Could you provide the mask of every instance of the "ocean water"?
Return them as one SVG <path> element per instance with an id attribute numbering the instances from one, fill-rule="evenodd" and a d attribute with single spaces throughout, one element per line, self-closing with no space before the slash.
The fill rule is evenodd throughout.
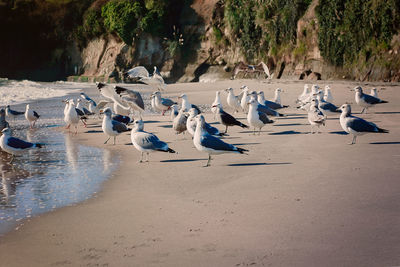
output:
<path id="1" fill-rule="evenodd" d="M 1 173 L 0 194 L 0 236 L 11 230 L 16 229 L 32 217 L 62 207 L 75 204 L 90 198 L 100 190 L 103 182 L 109 177 L 117 166 L 119 161 L 118 156 L 107 150 L 81 145 L 75 141 L 75 136 L 66 132 L 55 130 L 59 126 L 64 126 L 63 113 L 64 105 L 61 100 L 67 98 L 77 98 L 79 93 L 86 87 L 93 87 L 93 84 L 68 83 L 61 82 L 55 83 L 41 83 L 26 81 L 1 81 L 0 86 L 1 97 L 0 102 L 1 108 L 6 104 L 11 104 L 13 109 L 22 111 L 26 108 L 22 103 L 30 103 L 30 107 L 41 115 L 34 129 L 30 129 L 28 123 L 23 116 L 15 120 L 7 119 L 13 131 L 13 135 L 22 139 L 45 144 L 44 148 L 28 152 L 16 158 L 10 164 L 11 156 L 0 150 L 0 169 Z"/>

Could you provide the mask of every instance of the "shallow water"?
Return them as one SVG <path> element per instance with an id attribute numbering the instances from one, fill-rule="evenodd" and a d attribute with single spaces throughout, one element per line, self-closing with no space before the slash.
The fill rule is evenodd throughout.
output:
<path id="1" fill-rule="evenodd" d="M 13 130 L 13 135 L 22 139 L 45 144 L 42 149 L 30 151 L 23 155 L 16 157 L 14 161 L 10 163 L 11 157 L 7 153 L 0 151 L 0 169 L 1 173 L 0 194 L 0 235 L 20 226 L 27 218 L 65 206 L 74 204 L 92 197 L 101 187 L 102 183 L 109 177 L 118 164 L 118 157 L 107 150 L 80 145 L 75 140 L 73 135 L 58 131 L 54 128 L 64 124 L 63 119 L 63 105 L 61 101 L 66 96 L 31 102 L 31 107 L 38 112 L 41 116 L 35 129 L 29 129 L 28 123 L 23 117 L 15 120 L 8 119 L 10 126 Z M 79 91 L 80 84 L 58 84 L 53 87 L 60 86 L 64 93 L 69 92 L 74 94 L 68 96 L 76 98 Z M 24 105 L 15 105 L 11 108 L 23 111 Z M 47 83 L 42 83 L 43 88 L 54 85 Z M 40 82 L 34 85 L 39 86 Z"/>

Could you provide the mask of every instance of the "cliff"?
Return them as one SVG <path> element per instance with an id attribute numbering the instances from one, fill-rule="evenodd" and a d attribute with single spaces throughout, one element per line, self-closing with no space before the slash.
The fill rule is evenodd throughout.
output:
<path id="1" fill-rule="evenodd" d="M 341 79 L 399 81 L 400 77 L 400 4 L 393 0 L 368 2 L 357 4 L 355 0 L 342 0 L 338 1 L 318 0 L 285 1 L 273 0 L 187 0 L 183 1 L 171 0 L 122 0 L 118 1 L 98 0 L 92 1 L 59 0 L 4 1 L 0 2 L 0 23 L 12 26 L 3 28 L 4 41 L 0 47 L 5 52 L 3 64 L 0 68 L 0 77 L 47 80 L 62 79 L 70 75 L 70 80 L 121 80 L 123 71 L 140 64 L 150 69 L 156 65 L 168 82 L 212 81 L 229 78 L 234 67 L 239 61 L 255 65 L 262 61 L 266 63 L 274 78 L 311 79 Z M 125 10 L 128 15 L 122 16 L 119 10 Z"/>

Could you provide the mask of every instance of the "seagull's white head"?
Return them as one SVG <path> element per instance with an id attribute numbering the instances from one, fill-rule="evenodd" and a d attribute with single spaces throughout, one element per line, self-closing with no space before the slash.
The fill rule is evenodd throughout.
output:
<path id="1" fill-rule="evenodd" d="M 189 109 L 188 113 L 191 118 L 194 118 L 197 114 L 198 116 L 198 111 L 194 108 L 190 108 L 192 109 Z"/>
<path id="2" fill-rule="evenodd" d="M 248 103 L 248 105 L 255 107 L 257 107 L 258 103 L 255 99 L 252 98 Z"/>
<path id="3" fill-rule="evenodd" d="M 143 131 L 144 127 L 144 123 L 143 120 L 139 119 L 141 120 L 135 120 L 133 123 L 133 130 L 138 131 Z"/>
<path id="4" fill-rule="evenodd" d="M 198 114 L 200 115 L 197 115 L 195 118 L 198 126 L 199 124 L 203 127 L 205 123 L 205 121 L 204 116 L 202 114 Z"/>
<path id="5" fill-rule="evenodd" d="M 107 117 L 111 117 L 112 113 L 112 111 L 110 107 L 108 107 L 104 109 L 102 113 L 106 115 Z"/>
<path id="6" fill-rule="evenodd" d="M 356 86 L 354 89 L 356 93 L 362 93 L 363 91 L 361 86 Z"/>
<path id="7" fill-rule="evenodd" d="M 239 88 L 246 91 L 250 90 L 249 89 L 248 86 L 244 85 Z"/>
<path id="8" fill-rule="evenodd" d="M 7 136 L 11 134 L 11 129 L 9 128 L 5 128 L 1 131 L 2 133 L 2 134 Z"/>
<path id="9" fill-rule="evenodd" d="M 228 92 L 228 93 L 233 91 L 233 87 L 232 89 L 231 87 L 224 90 L 227 92 Z"/>
<path id="10" fill-rule="evenodd" d="M 29 110 L 30 106 L 28 103 L 26 106 L 26 110 Z"/>
<path id="11" fill-rule="evenodd" d="M 351 113 L 351 106 L 348 104 L 343 104 L 340 108 L 339 106 L 339 110 L 343 111 L 342 112 L 342 113 L 349 114 Z"/>

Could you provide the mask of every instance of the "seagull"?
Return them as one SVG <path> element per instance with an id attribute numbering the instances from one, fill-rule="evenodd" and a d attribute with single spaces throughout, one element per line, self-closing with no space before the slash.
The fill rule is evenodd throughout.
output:
<path id="1" fill-rule="evenodd" d="M 191 108 L 193 108 L 197 109 L 197 110 L 200 115 L 201 111 L 196 105 L 192 104 L 188 101 L 188 98 L 186 94 L 183 94 L 179 96 L 178 99 L 182 99 L 182 107 L 180 108 L 183 108 L 184 112 L 189 112 L 187 111 Z"/>
<path id="2" fill-rule="evenodd" d="M 323 100 L 327 102 L 332 103 L 333 101 L 333 97 L 331 91 L 331 89 L 329 85 L 326 85 L 325 87 L 325 91 L 323 96 Z"/>
<path id="3" fill-rule="evenodd" d="M 37 112 L 30 109 L 29 104 L 26 105 L 25 117 L 28 121 L 30 124 L 30 128 L 32 128 L 34 127 L 37 120 L 40 116 Z"/>
<path id="4" fill-rule="evenodd" d="M 358 105 L 362 107 L 363 107 L 363 109 L 361 113 L 367 112 L 367 109 L 376 104 L 387 103 L 389 102 L 380 99 L 376 97 L 366 94 L 364 94 L 362 88 L 359 86 L 358 86 L 353 89 L 356 91 L 355 96 L 355 100 Z"/>
<path id="5" fill-rule="evenodd" d="M 144 111 L 144 103 L 142 98 L 139 92 L 118 86 L 111 87 L 103 83 L 96 83 L 97 87 L 99 90 L 102 96 L 114 102 L 114 108 L 116 104 L 125 110 L 131 108 L 140 112 Z M 124 113 L 120 115 L 125 115 Z M 118 113 L 119 114 L 122 112 Z"/>
<path id="6" fill-rule="evenodd" d="M 249 128 L 248 126 L 242 123 L 236 119 L 231 115 L 223 110 L 220 106 L 216 106 L 217 108 L 217 115 L 219 119 L 220 123 L 226 126 L 226 129 L 224 133 L 227 133 L 228 126 L 239 126 L 243 128 Z"/>
<path id="7" fill-rule="evenodd" d="M 216 114 L 217 110 L 215 107 L 212 106 L 216 106 L 218 105 L 222 106 L 221 100 L 220 97 L 220 91 L 216 91 L 216 94 L 214 102 L 211 104 L 212 108 L 211 106 L 211 110 L 214 115 L 214 119 L 216 118 Z"/>
<path id="8" fill-rule="evenodd" d="M 351 106 L 348 104 L 344 104 L 339 108 L 342 112 L 341 116 L 340 117 L 340 123 L 344 131 L 348 133 L 353 135 L 353 139 L 351 143 L 350 142 L 351 145 L 356 143 L 356 137 L 360 135 L 363 135 L 367 133 L 388 133 L 389 131 L 378 127 L 377 125 L 371 122 L 369 122 L 361 118 L 351 115 Z"/>
<path id="9" fill-rule="evenodd" d="M 185 113 L 183 106 L 179 111 L 178 115 L 174 118 L 172 127 L 176 134 L 184 133 L 187 130 L 186 125 L 187 117 Z"/>
<path id="10" fill-rule="evenodd" d="M 276 90 L 275 88 L 274 98 L 273 102 L 280 104 L 281 104 L 281 95 L 280 95 L 282 91 L 282 89 L 281 88 L 277 88 Z M 289 106 L 283 106 L 284 108 Z"/>
<path id="11" fill-rule="evenodd" d="M 113 116 L 112 119 L 113 120 L 120 122 L 126 125 L 127 125 L 133 122 L 131 118 L 129 116 L 119 115 L 121 114 L 117 114 Z"/>
<path id="12" fill-rule="evenodd" d="M 124 76 L 132 79 L 136 79 L 139 81 L 151 86 L 156 87 L 159 91 L 163 91 L 166 85 L 165 84 L 164 80 L 158 71 L 157 67 L 155 65 L 154 68 L 153 75 L 150 76 L 150 75 L 146 68 L 142 66 L 138 66 L 131 69 L 124 73 Z"/>
<path id="13" fill-rule="evenodd" d="M 228 93 L 227 100 L 227 102 L 228 106 L 232 108 L 234 111 L 234 113 L 238 112 L 241 107 L 240 102 L 241 99 L 243 95 L 243 91 L 240 95 L 236 96 L 235 96 L 233 92 L 233 88 L 228 88 L 224 90 Z"/>
<path id="14" fill-rule="evenodd" d="M 80 92 L 80 97 L 84 99 L 88 102 L 96 102 L 86 94 L 83 92 L 81 94 Z"/>
<path id="15" fill-rule="evenodd" d="M 82 111 L 85 116 L 87 115 L 88 116 L 95 114 L 91 112 L 83 105 L 81 99 L 77 99 L 77 104 L 76 108 Z M 82 104 L 82 107 L 81 105 Z"/>
<path id="16" fill-rule="evenodd" d="M 372 88 L 370 94 L 372 96 L 378 98 L 377 88 Z"/>
<path id="17" fill-rule="evenodd" d="M 321 90 L 317 96 L 318 108 L 323 114 L 327 119 L 328 115 L 331 115 L 336 114 L 341 112 L 338 109 L 338 107 L 331 103 L 325 100 L 324 101 L 324 96 L 322 93 L 322 91 Z"/>
<path id="18" fill-rule="evenodd" d="M 134 147 L 141 152 L 141 158 L 139 162 L 143 162 L 143 156 L 145 152 L 147 155 L 147 163 L 149 160 L 149 153 L 159 151 L 163 152 L 176 153 L 173 149 L 169 148 L 168 144 L 160 140 L 157 136 L 152 133 L 147 132 L 143 130 L 144 124 L 142 120 L 135 120 L 133 126 L 131 133 L 131 140 Z"/>
<path id="19" fill-rule="evenodd" d="M 152 96 L 154 96 L 154 104 L 157 109 L 162 111 L 162 116 L 164 116 L 165 112 L 170 109 L 172 105 L 177 104 L 177 103 L 168 98 L 162 98 L 161 95 L 160 91 L 157 91 L 153 93 Z"/>
<path id="20" fill-rule="evenodd" d="M 192 108 L 191 108 L 188 113 L 189 113 L 189 117 L 187 118 L 186 127 L 188 132 L 193 136 L 194 136 L 195 131 L 197 123 L 195 118 L 198 114 L 196 109 Z M 211 126 L 209 123 L 205 122 L 204 127 L 207 132 L 212 135 L 219 136 L 223 136 L 224 134 L 219 132 L 219 130 L 215 127 Z"/>
<path id="21" fill-rule="evenodd" d="M 241 87 L 243 93 L 240 104 L 243 112 L 246 113 L 248 112 L 248 103 L 250 99 L 248 93 L 249 92 L 249 88 L 245 85 Z"/>
<path id="22" fill-rule="evenodd" d="M 6 128 L 9 128 L 9 124 L 6 120 L 5 118 L 6 116 L 6 112 L 2 107 L 0 110 L 0 131 L 1 131 Z"/>
<path id="23" fill-rule="evenodd" d="M 296 101 L 297 104 L 304 104 L 306 99 L 309 97 L 310 91 L 309 86 L 310 85 L 306 84 L 304 85 L 304 89 L 301 95 L 299 95 Z"/>
<path id="24" fill-rule="evenodd" d="M 105 144 L 108 142 L 112 135 L 114 138 L 113 143 L 115 146 L 116 136 L 124 132 L 130 131 L 129 127 L 128 129 L 126 125 L 111 118 L 112 114 L 112 112 L 111 108 L 105 108 L 103 112 L 105 116 L 104 116 L 102 124 L 102 129 L 105 134 L 109 136 L 108 139 L 103 143 Z"/>
<path id="25" fill-rule="evenodd" d="M 109 103 L 111 102 L 103 100 L 102 100 L 97 103 L 93 100 L 88 100 L 89 105 L 88 106 L 89 111 L 94 114 L 99 114 L 102 109 Z"/>
<path id="26" fill-rule="evenodd" d="M 265 105 L 259 103 L 257 99 L 257 92 L 255 91 L 251 91 L 249 95 L 250 96 L 250 100 L 254 100 L 258 105 L 257 106 L 257 110 L 271 116 L 281 117 L 285 116 L 284 115 L 269 107 Z"/>
<path id="27" fill-rule="evenodd" d="M 0 146 L 2 150 L 8 153 L 13 155 L 13 157 L 11 161 L 14 159 L 14 155 L 18 155 L 22 154 L 31 149 L 37 148 L 41 148 L 43 144 L 28 142 L 11 136 L 11 132 L 10 128 L 6 128 L 2 130 L 2 135 L 0 138 Z"/>
<path id="28" fill-rule="evenodd" d="M 308 120 L 311 126 L 311 134 L 315 133 L 313 131 L 314 126 L 316 126 L 318 127 L 318 131 L 321 125 L 325 126 L 325 122 L 326 118 L 322 111 L 318 109 L 318 100 L 314 98 L 312 100 L 311 99 L 310 108 L 308 112 Z"/>
<path id="29" fill-rule="evenodd" d="M 269 108 L 274 110 L 289 107 L 286 105 L 281 105 L 280 103 L 273 101 L 265 100 L 264 92 L 259 90 L 257 100 L 260 104 L 267 106 Z M 279 88 L 275 90 L 280 90 Z M 279 98 L 277 99 L 280 99 L 280 95 Z"/>
<path id="30" fill-rule="evenodd" d="M 7 105 L 5 111 L 7 116 L 14 119 L 15 121 L 15 118 L 21 115 L 25 114 L 25 112 L 13 110 L 10 107 L 10 105 Z"/>
<path id="31" fill-rule="evenodd" d="M 234 146 L 225 142 L 218 138 L 209 134 L 204 128 L 205 120 L 202 114 L 196 116 L 196 120 L 197 124 L 193 140 L 194 145 L 198 151 L 204 152 L 209 154 L 207 163 L 204 167 L 210 166 L 211 156 L 212 154 L 233 153 L 238 153 L 242 154 L 248 150 Z"/>
<path id="32" fill-rule="evenodd" d="M 273 123 L 274 121 L 269 119 L 265 113 L 258 111 L 258 103 L 255 99 L 251 99 L 249 103 L 249 111 L 247 115 L 247 120 L 250 126 L 254 127 L 254 135 L 257 127 L 259 130 L 259 136 L 261 132 L 261 128 L 265 126 L 267 124 Z"/>
<path id="33" fill-rule="evenodd" d="M 174 121 L 175 117 L 179 114 L 179 106 L 176 104 L 175 104 L 171 106 L 171 112 L 170 117 L 171 121 Z"/>
<path id="34" fill-rule="evenodd" d="M 162 110 L 158 109 L 155 103 L 155 95 L 153 94 L 150 95 L 151 102 L 151 106 L 153 110 L 153 111 L 157 112 L 159 112 L 157 111 L 162 112 Z"/>
<path id="35" fill-rule="evenodd" d="M 80 117 L 76 108 L 75 107 L 74 101 L 72 99 L 68 100 L 66 105 L 68 109 L 64 110 L 64 120 L 66 123 L 67 124 L 66 129 L 71 129 L 69 128 L 73 125 L 75 128 L 75 134 L 77 134 L 77 128 Z"/>

